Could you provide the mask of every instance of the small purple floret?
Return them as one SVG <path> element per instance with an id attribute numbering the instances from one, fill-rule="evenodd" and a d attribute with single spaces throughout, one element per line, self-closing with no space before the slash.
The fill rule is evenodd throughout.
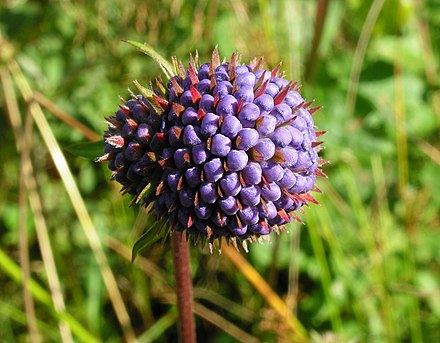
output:
<path id="1" fill-rule="evenodd" d="M 239 131 L 236 139 L 236 143 L 237 149 L 246 151 L 253 147 L 257 144 L 259 139 L 259 135 L 257 131 L 255 129 L 249 128 L 244 128 L 240 132 Z"/>
<path id="2" fill-rule="evenodd" d="M 231 140 L 227 137 L 221 134 L 217 134 L 213 136 L 211 146 L 211 153 L 215 155 L 220 157 L 224 157 L 228 155 L 231 150 Z"/>
<path id="3" fill-rule="evenodd" d="M 201 124 L 201 128 L 200 131 L 204 136 L 209 137 L 213 136 L 218 130 L 219 128 L 219 116 L 213 113 L 209 112 L 204 116 L 204 117 Z"/>
<path id="4" fill-rule="evenodd" d="M 271 139 L 267 138 L 262 138 L 264 139 L 260 139 L 253 149 L 258 154 L 257 158 L 264 161 L 268 160 L 274 156 L 275 152 L 275 146 Z"/>
<path id="5" fill-rule="evenodd" d="M 243 178 L 247 185 L 255 185 L 260 183 L 261 181 L 262 173 L 262 169 L 260 164 L 255 162 L 251 162 L 243 169 L 242 174 Z"/>
<path id="6" fill-rule="evenodd" d="M 215 182 L 219 180 L 223 175 L 224 170 L 222 164 L 221 160 L 219 158 L 215 158 L 205 163 L 203 168 L 204 170 L 206 180 L 210 182 Z"/>
<path id="7" fill-rule="evenodd" d="M 218 103 L 216 108 L 216 112 L 218 115 L 226 117 L 227 116 L 235 115 L 237 110 L 237 106 L 238 104 L 237 99 L 233 96 L 229 94 L 223 97 Z"/>
<path id="8" fill-rule="evenodd" d="M 254 100 L 254 104 L 256 104 L 259 108 L 262 114 L 263 113 L 269 113 L 274 107 L 274 102 L 273 97 L 267 94 L 264 94 Z"/>
<path id="9" fill-rule="evenodd" d="M 245 151 L 241 150 L 231 150 L 229 154 L 227 156 L 227 165 L 229 169 L 229 170 L 237 172 L 243 170 L 247 164 L 249 159 L 248 156 Z"/>
<path id="10" fill-rule="evenodd" d="M 198 165 L 199 164 L 204 163 L 208 158 L 210 154 L 209 153 L 206 147 L 206 144 L 204 143 L 200 144 L 199 144 L 193 147 L 191 151 L 192 155 L 192 159 L 194 163 Z"/>
<path id="11" fill-rule="evenodd" d="M 205 182 L 200 185 L 199 189 L 200 193 L 200 196 L 203 201 L 208 204 L 212 204 L 216 201 L 218 197 L 217 188 L 217 184 L 208 182 Z"/>
<path id="12" fill-rule="evenodd" d="M 239 182 L 238 174 L 234 172 L 230 172 L 223 176 L 223 177 L 220 181 L 220 185 L 224 195 L 227 196 L 235 196 L 240 192 L 241 188 L 241 186 Z"/>
<path id="13" fill-rule="evenodd" d="M 235 138 L 238 132 L 242 129 L 242 125 L 239 120 L 236 116 L 229 116 L 225 118 L 224 118 L 223 122 L 221 126 L 221 133 L 227 137 L 231 139 Z"/>
<path id="14" fill-rule="evenodd" d="M 182 123 L 185 125 L 190 125 L 188 124 L 195 125 L 197 124 L 197 112 L 194 108 L 190 107 L 189 107 L 183 112 L 182 117 Z"/>
<path id="15" fill-rule="evenodd" d="M 231 196 L 226 197 L 226 198 L 218 200 L 219 205 L 223 212 L 228 215 L 235 215 L 236 212 L 237 214 L 238 208 L 238 204 L 237 206 L 236 198 L 232 196 Z"/>
<path id="16" fill-rule="evenodd" d="M 241 189 L 240 196 L 241 199 L 243 204 L 250 206 L 256 206 L 260 201 L 260 196 L 261 192 L 259 187 L 255 185 L 254 185 L 247 187 Z"/>
<path id="17" fill-rule="evenodd" d="M 201 143 L 201 140 L 199 136 L 199 127 L 195 127 L 191 125 L 189 125 L 185 127 L 183 137 L 183 143 L 188 146 L 193 146 L 197 145 Z"/>

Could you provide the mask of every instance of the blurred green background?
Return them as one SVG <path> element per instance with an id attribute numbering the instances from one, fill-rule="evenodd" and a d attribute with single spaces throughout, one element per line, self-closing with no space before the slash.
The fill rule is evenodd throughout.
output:
<path id="1" fill-rule="evenodd" d="M 314 342 L 440 342 L 440 85 L 438 72 L 440 57 L 440 2 L 436 0 L 313 1 L 173 0 L 42 1 L 4 0 L 0 6 L 0 111 L 3 124 L 0 128 L 2 165 L 0 169 L 0 336 L 2 342 L 58 342 L 120 342 L 137 335 L 139 342 L 176 342 L 177 332 L 170 244 L 155 244 L 132 266 L 129 249 L 151 220 L 142 210 L 129 206 L 130 199 L 120 197 L 118 185 L 110 184 L 106 168 L 78 155 L 79 143 L 98 138 L 106 128 L 102 117 L 112 114 L 119 104 L 118 95 L 127 98 L 132 79 L 145 83 L 162 72 L 153 60 L 120 41 L 126 39 L 147 42 L 167 58 L 175 55 L 187 63 L 190 52 L 198 50 L 202 61 L 208 61 L 213 47 L 218 45 L 221 56 L 228 57 L 237 49 L 245 61 L 263 55 L 269 69 L 281 62 L 287 78 L 301 81 L 303 96 L 325 107 L 314 116 L 319 130 L 326 130 L 324 157 L 332 162 L 324 168 L 329 178 L 318 180 L 320 205 L 305 209 L 304 225 L 292 224 L 288 232 L 272 236 L 271 243 L 253 244 L 245 257 L 281 298 L 286 308 L 301 322 Z M 193 247 L 191 259 L 196 306 L 197 334 L 200 342 L 290 342 L 293 336 L 288 323 L 268 304 L 269 294 L 259 293 L 228 256 Z M 72 173 L 65 170 L 56 142 L 60 145 Z M 32 278 L 28 292 L 23 291 L 23 276 Z"/>

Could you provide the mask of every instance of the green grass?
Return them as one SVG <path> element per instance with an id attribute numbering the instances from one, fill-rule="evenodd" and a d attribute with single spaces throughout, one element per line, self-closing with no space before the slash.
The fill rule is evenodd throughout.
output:
<path id="1" fill-rule="evenodd" d="M 155 243 L 131 264 L 130 250 L 137 237 L 155 221 L 142 210 L 129 206 L 130 199 L 121 197 L 117 185 L 108 183 L 109 171 L 84 156 L 84 143 L 100 138 L 105 128 L 103 118 L 116 110 L 119 96 L 126 97 L 134 79 L 142 84 L 162 73 L 155 50 L 170 61 L 173 54 L 187 62 L 190 53 L 197 49 L 202 60 L 208 60 L 215 45 L 224 57 L 239 49 L 244 61 L 263 54 L 270 69 L 282 61 L 287 78 L 301 81 L 303 94 L 325 108 L 314 115 L 318 130 L 326 130 L 324 158 L 331 161 L 324 169 L 329 179 L 318 179 L 320 205 L 307 208 L 301 218 L 306 225 L 296 224 L 264 245 L 252 245 L 245 258 L 251 263 L 238 266 L 230 254 L 212 254 L 193 246 L 191 256 L 198 337 L 210 342 L 289 341 L 295 328 L 303 328 L 315 342 L 440 342 L 440 248 L 440 183 L 437 178 L 440 162 L 440 73 L 440 11 L 435 1 L 257 1 L 130 1 L 115 0 L 92 2 L 7 1 L 0 6 L 0 111 L 5 124 L 0 128 L 2 165 L 0 183 L 0 329 L 4 342 L 34 342 L 37 335 L 45 342 L 110 342 L 131 341 L 136 336 L 139 342 L 169 342 L 177 339 L 174 281 L 169 243 Z M 120 40 L 147 42 L 153 49 L 152 59 Z M 23 276 L 30 276 L 27 288 Z M 288 308 L 289 315 L 279 315 Z"/>

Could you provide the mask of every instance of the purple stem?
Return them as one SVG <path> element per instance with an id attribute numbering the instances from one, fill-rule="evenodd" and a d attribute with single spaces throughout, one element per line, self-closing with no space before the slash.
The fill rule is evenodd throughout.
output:
<path id="1" fill-rule="evenodd" d="M 172 238 L 173 243 L 173 257 L 175 272 L 177 301 L 178 305 L 180 339 L 182 343 L 195 343 L 196 341 L 193 308 L 192 283 L 191 279 L 189 261 L 189 244 L 187 240 L 185 231 L 182 233 L 175 231 Z"/>

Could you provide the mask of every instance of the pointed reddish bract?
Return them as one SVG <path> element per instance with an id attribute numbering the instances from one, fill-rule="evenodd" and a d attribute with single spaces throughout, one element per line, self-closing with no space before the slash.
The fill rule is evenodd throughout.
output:
<path id="1" fill-rule="evenodd" d="M 105 142 L 117 148 L 121 148 L 124 146 L 125 142 L 124 138 L 121 136 L 107 136 L 109 137 L 105 137 Z"/>
<path id="2" fill-rule="evenodd" d="M 290 83 L 284 87 L 275 97 L 274 100 L 274 104 L 275 106 L 283 102 L 289 91 L 291 86 L 291 83 Z"/>
<path id="3" fill-rule="evenodd" d="M 175 114 L 176 114 L 176 116 L 180 117 L 183 112 L 184 112 L 186 108 L 178 103 L 173 103 L 172 106 L 173 109 Z"/>
<path id="4" fill-rule="evenodd" d="M 253 59 L 250 64 L 251 67 L 253 72 L 255 72 L 261 69 L 264 61 L 264 58 L 262 57 L 257 58 L 259 59 Z"/>
<path id="5" fill-rule="evenodd" d="M 312 108 L 311 108 L 308 110 L 311 115 L 312 113 L 312 115 L 319 110 L 323 108 L 323 106 L 317 106 Z"/>
<path id="6" fill-rule="evenodd" d="M 125 105 L 119 105 L 119 107 L 125 115 L 129 116 L 131 112 L 129 108 Z"/>
<path id="7" fill-rule="evenodd" d="M 316 176 L 327 178 L 328 178 L 328 177 L 323 171 L 318 168 L 313 172 L 315 173 L 312 173 Z"/>
<path id="8" fill-rule="evenodd" d="M 189 65 L 188 72 L 192 86 L 194 86 L 198 84 L 199 83 L 199 79 L 198 78 L 195 70 L 195 66 L 191 63 Z"/>
<path id="9" fill-rule="evenodd" d="M 168 101 L 154 94 L 153 97 L 153 98 L 157 105 L 161 106 L 164 110 L 167 109 L 168 105 Z"/>
<path id="10" fill-rule="evenodd" d="M 218 66 L 220 66 L 220 59 L 217 47 L 214 48 L 211 58 L 210 67 L 209 65 L 210 74 L 211 78 L 213 76 L 215 71 Z"/>
<path id="11" fill-rule="evenodd" d="M 179 96 L 184 92 L 184 90 L 180 85 L 175 78 L 172 78 L 171 80 L 172 86 L 176 95 Z M 174 102 L 173 105 L 175 104 Z"/>
<path id="12" fill-rule="evenodd" d="M 281 66 L 281 63 L 280 63 L 272 70 L 270 79 L 272 80 L 276 77 L 278 76 L 278 72 Z"/>
<path id="13" fill-rule="evenodd" d="M 192 85 L 191 84 L 190 89 L 192 100 L 194 104 L 198 104 L 199 100 L 201 99 L 201 95 L 197 89 Z"/>
<path id="14" fill-rule="evenodd" d="M 255 99 L 256 99 L 262 95 L 263 95 L 270 81 L 268 80 L 266 80 L 258 89 L 255 93 L 254 98 Z"/>
<path id="15" fill-rule="evenodd" d="M 155 195 L 158 196 L 161 194 L 164 188 L 164 183 L 162 180 L 157 187 L 156 190 Z"/>

